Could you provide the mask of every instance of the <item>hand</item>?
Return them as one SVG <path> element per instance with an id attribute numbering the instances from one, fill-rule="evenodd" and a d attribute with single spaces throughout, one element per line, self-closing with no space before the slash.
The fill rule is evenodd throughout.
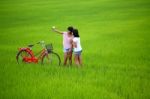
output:
<path id="1" fill-rule="evenodd" d="M 69 52 L 72 52 L 72 48 L 71 49 L 70 47 Z"/>
<path id="2" fill-rule="evenodd" d="M 54 25 L 52 28 L 53 31 L 56 31 L 56 29 Z"/>
<path id="3" fill-rule="evenodd" d="M 51 28 L 55 29 L 57 27 L 54 26 Z"/>

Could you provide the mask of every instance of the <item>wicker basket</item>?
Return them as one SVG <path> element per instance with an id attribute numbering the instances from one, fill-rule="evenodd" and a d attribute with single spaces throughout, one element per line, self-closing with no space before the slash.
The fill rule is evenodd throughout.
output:
<path id="1" fill-rule="evenodd" d="M 53 48 L 52 44 L 48 44 L 45 46 L 48 52 L 50 52 L 54 49 Z"/>

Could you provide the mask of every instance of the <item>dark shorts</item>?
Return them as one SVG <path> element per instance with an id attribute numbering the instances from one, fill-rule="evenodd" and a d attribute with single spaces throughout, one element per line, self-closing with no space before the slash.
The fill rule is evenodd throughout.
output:
<path id="1" fill-rule="evenodd" d="M 82 50 L 80 51 L 74 52 L 75 55 L 79 55 L 80 56 L 82 52 Z"/>

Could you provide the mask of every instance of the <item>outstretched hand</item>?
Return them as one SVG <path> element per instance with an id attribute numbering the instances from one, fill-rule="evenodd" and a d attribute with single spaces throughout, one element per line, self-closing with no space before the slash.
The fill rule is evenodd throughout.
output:
<path id="1" fill-rule="evenodd" d="M 57 30 L 55 26 L 53 26 L 52 29 L 54 32 L 61 34 L 63 34 L 63 32 L 60 32 L 62 31 Z"/>
<path id="2" fill-rule="evenodd" d="M 52 28 L 53 31 L 56 31 L 56 29 L 54 25 Z"/>

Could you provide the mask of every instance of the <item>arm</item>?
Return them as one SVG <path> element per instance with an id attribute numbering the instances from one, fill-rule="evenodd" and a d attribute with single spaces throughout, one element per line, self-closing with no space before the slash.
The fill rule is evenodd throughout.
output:
<path id="1" fill-rule="evenodd" d="M 73 40 L 71 40 L 70 42 L 71 44 L 71 46 L 70 53 L 73 49 Z"/>
<path id="2" fill-rule="evenodd" d="M 77 42 L 75 38 L 73 40 L 73 48 L 77 48 Z"/>
<path id="3" fill-rule="evenodd" d="M 59 34 L 63 34 L 64 33 L 60 31 L 55 28 L 52 28 L 53 31 Z"/>
<path id="4" fill-rule="evenodd" d="M 76 48 L 77 48 L 77 43 L 75 42 L 73 42 L 73 47 Z"/>

